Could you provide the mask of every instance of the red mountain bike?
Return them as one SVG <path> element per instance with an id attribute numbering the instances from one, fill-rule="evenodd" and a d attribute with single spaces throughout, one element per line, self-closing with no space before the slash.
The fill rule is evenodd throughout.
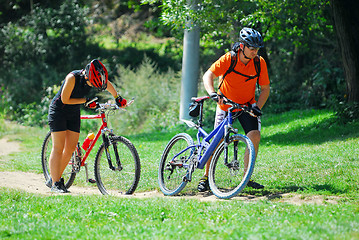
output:
<path id="1" fill-rule="evenodd" d="M 81 148 L 79 142 L 71 159 L 63 174 L 66 189 L 69 188 L 73 183 L 77 174 L 84 165 L 85 168 L 87 182 L 96 183 L 101 193 L 105 195 L 108 194 L 114 195 L 119 194 L 132 194 L 137 187 L 140 177 L 140 160 L 136 149 L 130 141 L 124 137 L 115 135 L 112 129 L 108 128 L 106 117 L 110 113 L 121 109 L 115 104 L 98 104 L 98 108 L 99 114 L 95 115 L 82 115 L 80 119 L 101 119 L 102 123 L 96 135 L 86 151 Z M 51 132 L 48 132 L 43 142 L 41 156 L 41 160 L 44 176 L 47 183 L 51 182 L 49 170 L 49 159 L 52 147 Z M 94 168 L 95 180 L 89 178 L 86 160 L 101 135 L 103 142 L 100 146 L 95 157 Z M 133 99 L 126 105 L 128 106 L 133 103 Z"/>

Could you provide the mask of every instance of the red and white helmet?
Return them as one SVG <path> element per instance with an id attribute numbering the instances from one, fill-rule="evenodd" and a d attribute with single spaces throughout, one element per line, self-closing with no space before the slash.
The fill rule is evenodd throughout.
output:
<path id="1" fill-rule="evenodd" d="M 94 59 L 87 65 L 85 69 L 86 75 L 93 86 L 101 90 L 105 90 L 107 88 L 108 74 L 106 67 L 97 59 Z"/>

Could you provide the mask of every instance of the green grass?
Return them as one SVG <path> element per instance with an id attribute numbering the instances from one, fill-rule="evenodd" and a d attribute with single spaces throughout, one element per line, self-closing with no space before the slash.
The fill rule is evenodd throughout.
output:
<path id="1" fill-rule="evenodd" d="M 174 197 L 137 199 L 100 196 L 40 196 L 8 189 L 0 189 L 0 238 L 19 239 L 53 239 L 61 236 L 66 239 L 72 238 L 89 239 L 215 239 L 359 239 L 359 147 L 359 123 L 355 122 L 344 125 L 338 124 L 332 112 L 324 110 L 318 111 L 307 110 L 290 112 L 276 115 L 264 115 L 262 119 L 262 139 L 253 178 L 266 186 L 265 190 L 251 190 L 247 188 L 240 195 L 267 196 L 286 193 L 295 195 L 300 194 L 303 199 L 319 195 L 325 200 L 336 196 L 337 205 L 324 200 L 324 204 L 304 204 L 298 205 L 281 202 L 277 199 L 246 202 L 236 199 L 211 202 L 205 202 L 194 199 L 182 199 Z M 0 171 L 23 171 L 41 173 L 39 158 L 42 140 L 47 130 L 35 128 L 22 128 L 6 125 L 0 133 L 2 136 L 11 134 L 10 138 L 21 142 L 23 151 L 6 157 L 6 161 L 0 162 Z M 160 156 L 167 142 L 176 132 L 154 132 L 126 136 L 134 143 L 140 155 L 142 167 L 141 180 L 137 192 L 159 190 L 157 179 L 157 170 Z M 196 192 L 196 186 L 203 170 L 196 170 L 193 182 L 189 183 L 180 194 L 191 195 Z M 75 185 L 87 185 L 84 181 L 84 170 L 75 181 Z M 186 130 L 193 136 L 194 130 Z M 93 157 L 88 164 L 93 165 Z"/>
<path id="2" fill-rule="evenodd" d="M 226 239 L 355 239 L 359 238 L 358 206 L 354 204 L 301 205 L 283 204 L 267 201 L 248 203 L 237 201 L 202 202 L 195 200 L 181 200 L 176 198 L 130 199 L 100 196 L 55 196 L 47 197 L 3 189 L 0 198 L 1 213 L 0 211 L 0 238 L 5 239 L 54 239 L 60 236 L 65 239 Z"/>

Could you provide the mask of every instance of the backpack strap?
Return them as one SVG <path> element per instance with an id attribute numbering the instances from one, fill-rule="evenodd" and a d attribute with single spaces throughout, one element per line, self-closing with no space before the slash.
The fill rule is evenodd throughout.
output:
<path id="1" fill-rule="evenodd" d="M 257 78 L 258 81 L 259 78 L 261 69 L 259 56 L 258 55 L 253 59 L 256 72 L 256 75 L 252 76 L 246 75 L 236 71 L 236 70 L 233 69 L 233 73 L 234 71 L 235 73 L 248 78 L 246 81 L 246 82 L 253 79 Z"/>
<path id="2" fill-rule="evenodd" d="M 257 84 L 256 82 L 257 86 L 258 92 L 260 91 L 259 82 L 259 78 L 261 71 L 261 69 L 260 58 L 258 54 L 254 59 L 254 63 L 255 69 L 257 73 Z"/>
<path id="3" fill-rule="evenodd" d="M 232 50 L 230 51 L 231 57 L 231 62 L 230 66 L 223 76 L 222 79 L 222 80 L 219 86 L 218 87 L 219 90 L 222 85 L 225 79 L 226 75 L 233 71 L 234 71 L 234 69 L 237 63 L 237 52 L 236 52 Z"/>
<path id="4" fill-rule="evenodd" d="M 234 69 L 236 65 L 238 60 L 237 58 L 237 54 L 239 45 L 237 47 L 236 43 L 230 52 L 231 56 L 231 62 L 230 66 L 223 76 L 221 82 L 218 87 L 219 90 L 224 81 L 226 76 L 230 73 L 233 72 L 242 76 L 247 77 L 246 82 L 253 79 L 257 78 L 257 85 L 258 83 L 258 82 L 261 70 L 260 62 L 260 58 L 258 54 L 254 59 L 253 58 L 256 72 L 256 75 L 252 76 L 246 75 L 235 70 Z M 259 90 L 259 85 L 258 88 Z"/>
<path id="5" fill-rule="evenodd" d="M 260 58 L 258 54 L 254 59 L 255 70 L 256 70 L 257 75 L 258 79 L 257 79 L 258 81 L 261 71 L 261 69 Z"/>

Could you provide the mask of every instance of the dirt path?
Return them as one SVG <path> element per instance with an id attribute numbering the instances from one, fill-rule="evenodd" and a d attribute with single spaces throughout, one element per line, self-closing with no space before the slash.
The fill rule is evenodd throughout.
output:
<path id="1" fill-rule="evenodd" d="M 16 142 L 11 142 L 7 137 L 3 137 L 5 138 L 0 139 L 0 157 L 3 156 L 7 155 L 11 153 L 20 151 L 20 144 Z"/>
<path id="2" fill-rule="evenodd" d="M 15 189 L 37 194 L 51 196 L 49 195 L 54 195 L 44 183 L 44 178 L 42 174 L 38 174 L 25 172 L 0 172 L 0 187 Z M 306 204 L 325 204 L 329 203 L 334 204 L 338 204 L 339 197 L 333 196 L 329 197 L 323 196 L 309 196 L 304 197 L 301 195 L 293 193 L 287 193 L 285 194 L 275 194 L 259 197 L 250 195 L 233 197 L 233 199 L 248 202 L 253 202 L 263 200 L 268 200 L 288 203 L 297 205 Z M 17 142 L 10 141 L 7 137 L 0 139 L 0 164 L 3 160 L 4 156 L 21 150 L 21 145 Z M 102 195 L 97 188 L 89 188 L 72 186 L 69 190 L 71 195 Z M 119 197 L 136 198 L 165 197 L 163 194 L 157 191 L 152 191 L 150 192 L 136 192 L 132 195 L 119 195 Z M 211 194 L 205 193 L 207 194 L 200 194 L 193 196 L 187 196 L 171 197 L 174 198 L 195 199 L 201 201 L 222 201 Z"/>

